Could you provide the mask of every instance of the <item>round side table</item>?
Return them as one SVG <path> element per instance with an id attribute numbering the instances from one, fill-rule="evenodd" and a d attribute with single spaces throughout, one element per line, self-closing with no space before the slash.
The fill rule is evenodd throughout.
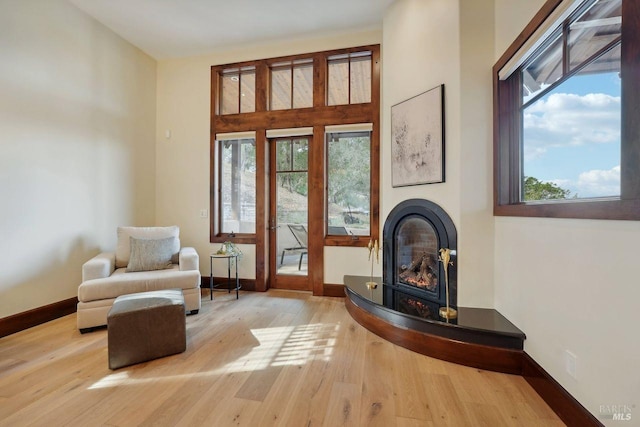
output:
<path id="1" fill-rule="evenodd" d="M 235 289 L 236 293 L 236 299 L 240 298 L 239 297 L 239 291 L 241 288 L 239 281 L 238 274 L 238 256 L 231 254 L 214 254 L 216 253 L 210 255 L 210 295 L 211 301 L 213 298 L 213 289 L 219 289 L 221 284 L 214 285 L 213 268 L 213 263 L 214 259 L 227 259 L 228 272 L 227 289 L 229 293 Z M 232 286 L 232 281 L 231 270 L 232 260 L 235 267 L 235 287 Z"/>

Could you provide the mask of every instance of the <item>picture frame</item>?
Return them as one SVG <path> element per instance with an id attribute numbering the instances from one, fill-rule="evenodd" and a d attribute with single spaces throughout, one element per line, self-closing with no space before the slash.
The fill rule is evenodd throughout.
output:
<path id="1" fill-rule="evenodd" d="M 420 94 L 392 106 L 391 110 L 392 178 L 392 187 L 397 187 L 445 182 L 445 137 L 444 114 L 444 83 Z"/>

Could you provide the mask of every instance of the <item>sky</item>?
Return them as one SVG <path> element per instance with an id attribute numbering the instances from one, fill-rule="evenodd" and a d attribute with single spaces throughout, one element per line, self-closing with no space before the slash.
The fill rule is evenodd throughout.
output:
<path id="1" fill-rule="evenodd" d="M 597 197 L 620 196 L 620 121 L 621 81 L 617 72 L 609 73 L 573 76 L 524 110 L 523 121 L 524 137 L 523 172 L 525 176 L 531 176 L 543 181 L 551 182 L 571 191 L 570 197 Z"/>

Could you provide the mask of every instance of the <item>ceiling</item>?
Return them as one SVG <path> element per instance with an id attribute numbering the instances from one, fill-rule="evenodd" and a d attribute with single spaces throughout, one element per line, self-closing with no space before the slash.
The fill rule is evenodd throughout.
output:
<path id="1" fill-rule="evenodd" d="M 395 0 L 175 0 L 68 0 L 73 4 L 155 59 L 165 59 L 206 54 L 236 46 L 332 33 L 336 34 L 381 28 L 384 10 Z"/>

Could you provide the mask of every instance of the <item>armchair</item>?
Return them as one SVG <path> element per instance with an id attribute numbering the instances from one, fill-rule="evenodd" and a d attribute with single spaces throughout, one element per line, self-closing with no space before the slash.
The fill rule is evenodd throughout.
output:
<path id="1" fill-rule="evenodd" d="M 119 227 L 116 252 L 105 252 L 97 255 L 85 263 L 82 268 L 82 282 L 78 288 L 77 327 L 82 332 L 86 332 L 95 327 L 106 325 L 108 312 L 116 298 L 120 295 L 166 289 L 181 289 L 184 295 L 186 311 L 196 315 L 201 307 L 199 257 L 194 248 L 188 247 L 180 248 L 179 229 L 176 225 L 171 227 Z"/>

